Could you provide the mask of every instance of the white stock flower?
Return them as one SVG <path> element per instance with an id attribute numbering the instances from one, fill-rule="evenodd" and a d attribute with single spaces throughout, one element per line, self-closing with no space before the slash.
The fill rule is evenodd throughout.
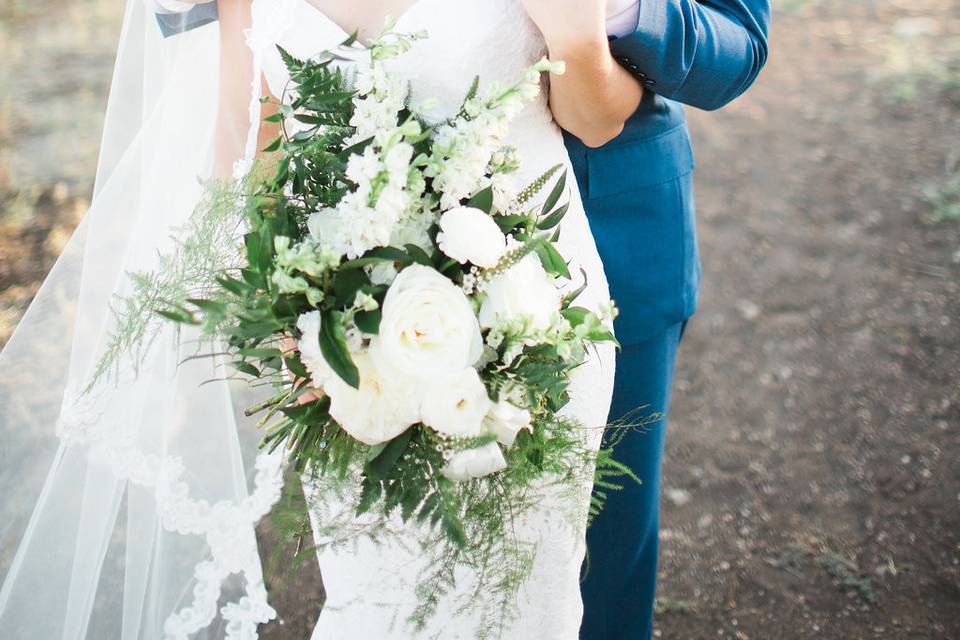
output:
<path id="1" fill-rule="evenodd" d="M 561 303 L 561 294 L 553 280 L 545 271 L 535 253 L 529 253 L 516 264 L 494 278 L 486 286 L 485 291 L 486 295 L 481 305 L 479 319 L 481 326 L 485 328 L 492 328 L 502 324 L 523 319 L 531 330 L 547 330 L 555 320 L 559 312 Z"/>
<path id="2" fill-rule="evenodd" d="M 329 378 L 336 375 L 330 367 L 320 350 L 319 335 L 322 319 L 319 311 L 311 311 L 298 317 L 297 326 L 302 335 L 298 343 L 301 361 L 309 373 L 315 385 L 322 387 Z"/>
<path id="3" fill-rule="evenodd" d="M 406 185 L 414 150 L 413 146 L 407 143 L 401 142 L 390 148 L 385 155 L 384 160 L 384 166 L 389 175 L 390 181 L 402 187 Z"/>
<path id="4" fill-rule="evenodd" d="M 345 431 L 358 440 L 372 446 L 393 439 L 419 420 L 419 409 L 416 392 L 410 379 L 382 370 L 370 353 L 359 352 L 351 354 L 360 374 L 360 385 L 356 390 L 335 374 L 328 378 L 323 389 L 331 399 L 329 413 Z"/>
<path id="5" fill-rule="evenodd" d="M 524 429 L 532 432 L 531 415 L 527 409 L 522 409 L 507 400 L 502 399 L 496 403 L 491 403 L 490 409 L 483 423 L 483 427 L 489 432 L 495 435 L 500 443 L 508 447 L 512 447 L 519 432 Z"/>
<path id="6" fill-rule="evenodd" d="M 384 299 L 379 334 L 372 345 L 381 361 L 403 376 L 444 381 L 475 363 L 482 353 L 483 341 L 474 311 L 462 290 L 433 268 L 414 263 L 401 271 L 390 287 Z"/>
<path id="7" fill-rule="evenodd" d="M 506 468 L 507 464 L 499 445 L 495 442 L 491 442 L 481 447 L 463 450 L 455 453 L 441 471 L 444 476 L 453 481 L 464 481 L 493 474 Z"/>
<path id="8" fill-rule="evenodd" d="M 451 436 L 478 436 L 481 432 L 481 427 L 491 405 L 486 389 L 476 369 L 469 367 L 455 378 L 438 380 L 423 391 L 423 398 L 421 408 L 421 418 L 424 423 L 439 432 Z"/>
<path id="9" fill-rule="evenodd" d="M 440 231 L 437 236 L 437 242 L 442 252 L 461 263 L 470 262 L 480 267 L 491 268 L 497 265 L 506 250 L 506 238 L 495 221 L 484 211 L 471 207 L 457 207 L 444 213 L 439 220 Z"/>

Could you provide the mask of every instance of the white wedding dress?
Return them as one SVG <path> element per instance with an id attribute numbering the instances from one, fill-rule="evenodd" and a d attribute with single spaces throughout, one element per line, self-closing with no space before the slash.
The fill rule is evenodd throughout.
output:
<path id="1" fill-rule="evenodd" d="M 431 113 L 439 120 L 456 114 L 476 74 L 482 83 L 509 83 L 521 78 L 527 67 L 548 53 L 541 35 L 518 0 L 420 0 L 399 17 L 395 30 L 405 32 L 427 31 L 428 37 L 417 42 L 411 51 L 391 62 L 393 70 L 410 80 L 412 105 L 434 98 L 439 104 Z M 415 605 L 414 588 L 426 562 L 418 547 L 415 532 L 384 545 L 362 540 L 346 548 L 326 548 L 318 555 L 327 598 L 312 640 L 397 640 L 415 637 L 405 621 Z M 579 586 L 590 485 L 574 496 L 549 495 L 539 510 L 523 521 L 516 534 L 522 539 L 536 543 L 538 550 L 532 574 L 518 599 L 519 616 L 508 624 L 502 637 L 509 640 L 573 640 L 578 637 L 582 608 Z M 594 309 L 609 297 L 607 281 L 587 220 L 560 130 L 551 116 L 545 91 L 514 120 L 507 142 L 515 146 L 523 163 L 518 182 L 524 185 L 558 162 L 567 168 L 570 208 L 562 223 L 559 247 L 575 275 L 569 290 L 582 285 L 581 268 L 589 282 L 577 304 Z M 563 411 L 584 425 L 585 446 L 597 448 L 610 408 L 616 358 L 612 344 L 606 344 L 591 352 L 589 360 L 573 374 L 570 387 L 571 402 Z M 280 39 L 283 46 L 303 57 L 333 46 L 347 36 L 341 27 L 302 0 L 293 0 L 288 25 Z M 441 608 L 421 637 L 449 640 L 475 638 L 481 621 Z M 263 62 L 271 87 L 281 88 L 286 80 L 278 59 Z M 337 516 L 342 505 L 327 502 L 314 508 L 314 523 Z M 456 591 L 468 594 L 474 583 L 469 575 L 458 576 Z"/>

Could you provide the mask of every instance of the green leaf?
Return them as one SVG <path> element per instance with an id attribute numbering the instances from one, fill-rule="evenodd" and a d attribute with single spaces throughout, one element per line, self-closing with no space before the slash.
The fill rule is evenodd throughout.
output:
<path id="1" fill-rule="evenodd" d="M 193 298 L 189 298 L 185 301 L 192 304 L 202 311 L 219 313 L 225 310 L 225 305 L 222 303 L 212 301 L 204 299 Z"/>
<path id="2" fill-rule="evenodd" d="M 466 535 L 462 521 L 457 517 L 450 513 L 444 513 L 442 520 L 443 531 L 450 540 L 459 548 L 465 548 L 467 545 Z"/>
<path id="3" fill-rule="evenodd" d="M 358 328 L 365 333 L 375 335 L 379 334 L 379 327 L 382 316 L 381 310 L 377 309 L 370 311 L 361 311 L 356 314 L 355 319 L 355 323 Z"/>
<path id="4" fill-rule="evenodd" d="M 353 98 L 356 92 L 352 91 L 341 91 L 337 92 L 330 92 L 314 96 L 309 102 L 307 106 L 311 109 L 317 111 L 322 110 L 317 108 L 334 102 L 344 102 Z"/>
<path id="5" fill-rule="evenodd" d="M 339 152 L 338 157 L 341 162 L 346 162 L 351 155 L 359 155 L 363 153 L 364 149 L 372 143 L 374 138 L 370 137 L 346 148 Z"/>
<path id="6" fill-rule="evenodd" d="M 440 500 L 440 496 L 438 492 L 434 492 L 429 494 L 422 504 L 417 514 L 417 523 L 423 523 L 433 513 L 439 504 Z"/>
<path id="7" fill-rule="evenodd" d="M 379 454 L 368 462 L 365 467 L 365 475 L 370 479 L 374 481 L 385 480 L 393 469 L 404 453 L 413 435 L 414 429 L 410 428 L 395 438 L 388 442 Z"/>
<path id="8" fill-rule="evenodd" d="M 493 206 L 493 190 L 492 186 L 488 186 L 488 187 L 478 192 L 468 201 L 467 206 L 479 209 L 489 214 L 492 212 Z"/>
<path id="9" fill-rule="evenodd" d="M 341 379 L 353 388 L 359 388 L 360 382 L 359 371 L 353 361 L 346 343 L 346 338 L 341 322 L 342 313 L 335 310 L 329 310 L 323 313 L 319 338 L 321 352 L 328 364 Z"/>
<path id="10" fill-rule="evenodd" d="M 268 153 L 276 151 L 280 148 L 283 140 L 282 137 L 278 137 L 262 150 L 264 153 Z"/>
<path id="11" fill-rule="evenodd" d="M 498 215 L 493 218 L 503 232 L 508 232 L 520 225 L 524 225 L 528 222 L 529 217 L 525 215 L 515 214 L 510 215 Z"/>
<path id="12" fill-rule="evenodd" d="M 587 336 L 588 339 L 594 342 L 612 342 L 619 347 L 620 345 L 613 332 L 608 329 L 604 328 L 589 332 Z"/>
<path id="13" fill-rule="evenodd" d="M 247 261 L 249 265 L 257 265 L 259 260 L 261 236 L 256 233 L 249 233 L 245 235 L 245 241 L 247 257 Z"/>
<path id="14" fill-rule="evenodd" d="M 248 258 L 250 265 L 262 274 L 268 273 L 271 271 L 273 251 L 274 234 L 269 224 L 265 224 L 260 227 L 256 242 L 252 245 L 248 244 Z"/>
<path id="15" fill-rule="evenodd" d="M 240 338 L 251 339 L 265 339 L 271 336 L 276 330 L 280 328 L 275 322 L 266 321 L 260 322 L 248 322 L 244 321 L 234 327 L 223 330 L 226 333 Z"/>
<path id="16" fill-rule="evenodd" d="M 429 256 L 422 248 L 415 244 L 409 243 L 405 245 L 407 253 L 414 262 L 426 266 L 433 266 L 432 262 Z"/>
<path id="17" fill-rule="evenodd" d="M 338 304 L 345 306 L 352 305 L 358 291 L 363 287 L 370 284 L 369 276 L 360 268 L 339 269 L 335 276 L 333 284 L 334 293 L 337 299 Z"/>
<path id="18" fill-rule="evenodd" d="M 247 284 L 248 284 L 255 289 L 266 289 L 266 280 L 260 273 L 251 269 L 241 269 L 241 274 Z"/>
<path id="19" fill-rule="evenodd" d="M 242 373 L 255 377 L 260 378 L 260 371 L 253 365 L 247 362 L 243 361 L 235 361 L 230 363 L 235 369 Z"/>
<path id="20" fill-rule="evenodd" d="M 558 208 L 546 217 L 540 220 L 536 225 L 538 229 L 543 230 L 551 229 L 560 223 L 566 214 L 569 207 L 569 203 L 567 203 Z"/>
<path id="21" fill-rule="evenodd" d="M 568 308 L 587 288 L 589 280 L 586 272 L 581 266 L 580 271 L 583 277 L 583 284 L 575 290 L 569 292 L 562 297 L 562 309 Z"/>
<path id="22" fill-rule="evenodd" d="M 558 275 L 570 279 L 570 274 L 569 269 L 566 263 L 553 244 L 549 242 L 537 244 L 536 251 L 545 270 L 549 273 Z"/>
<path id="23" fill-rule="evenodd" d="M 400 503 L 401 509 L 401 518 L 404 523 L 410 519 L 416 509 L 423 501 L 425 496 L 424 493 L 425 489 L 424 486 L 418 483 L 411 483 L 405 489 L 401 497 Z"/>
<path id="24" fill-rule="evenodd" d="M 340 265 L 340 270 L 355 268 L 383 262 L 401 262 L 408 265 L 411 261 L 411 257 L 403 250 L 393 247 L 379 247 L 369 251 L 361 257 L 345 262 Z"/>
<path id="25" fill-rule="evenodd" d="M 295 375 L 296 377 L 305 379 L 310 377 L 308 372 L 299 357 L 299 355 L 294 356 L 289 356 L 284 358 L 283 360 L 289 371 Z"/>
<path id="26" fill-rule="evenodd" d="M 239 354 L 246 357 L 262 359 L 264 360 L 281 356 L 281 350 L 274 348 L 243 348 L 238 350 Z"/>
<path id="27" fill-rule="evenodd" d="M 256 288 L 247 283 L 228 276 L 223 276 L 216 279 L 217 281 L 223 288 L 232 293 L 239 296 L 245 296 L 255 292 Z"/>
<path id="28" fill-rule="evenodd" d="M 375 459 L 385 450 L 388 445 L 390 441 L 387 441 L 371 446 L 367 453 L 366 462 L 369 462 Z"/>
<path id="29" fill-rule="evenodd" d="M 581 307 L 570 307 L 561 311 L 561 315 L 570 322 L 573 327 L 580 326 L 591 313 L 588 309 Z"/>
<path id="30" fill-rule="evenodd" d="M 369 511 L 372 506 L 379 500 L 382 494 L 382 487 L 381 483 L 372 481 L 365 477 L 362 483 L 362 491 L 357 507 L 356 514 L 361 515 Z"/>
<path id="31" fill-rule="evenodd" d="M 169 320 L 171 320 L 179 324 L 187 324 L 196 325 L 200 323 L 190 312 L 184 309 L 156 309 L 155 313 Z"/>
<path id="32" fill-rule="evenodd" d="M 553 210 L 553 209 L 558 202 L 564 191 L 566 184 L 566 177 L 567 173 L 565 170 L 561 175 L 553 189 L 543 205 L 541 211 L 545 212 Z"/>

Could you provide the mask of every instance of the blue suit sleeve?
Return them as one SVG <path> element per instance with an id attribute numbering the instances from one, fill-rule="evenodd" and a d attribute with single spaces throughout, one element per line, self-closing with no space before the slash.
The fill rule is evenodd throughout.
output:
<path id="1" fill-rule="evenodd" d="M 204 4 L 200 4 L 185 13 L 156 13 L 157 22 L 164 37 L 170 37 L 208 24 L 218 19 L 218 10 L 216 1 Z"/>
<path id="2" fill-rule="evenodd" d="M 754 81 L 767 58 L 767 33 L 770 17 L 770 0 L 641 0 L 637 31 L 625 37 L 613 39 L 611 49 L 615 57 L 623 60 L 638 76 L 647 88 L 667 98 L 707 110 L 720 108 L 744 92 Z"/>

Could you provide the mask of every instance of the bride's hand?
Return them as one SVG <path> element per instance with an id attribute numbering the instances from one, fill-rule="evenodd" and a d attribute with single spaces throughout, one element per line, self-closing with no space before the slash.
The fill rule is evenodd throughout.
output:
<path id="1" fill-rule="evenodd" d="M 540 30 L 551 51 L 584 41 L 595 41 L 598 37 L 606 41 L 606 16 L 608 0 L 521 0 L 527 13 Z"/>
<path id="2" fill-rule="evenodd" d="M 643 95 L 642 85 L 616 62 L 611 54 L 606 32 L 606 16 L 609 0 L 521 0 L 527 13 L 540 29 L 548 48 L 551 59 L 566 62 L 566 73 L 550 77 L 550 108 L 558 124 L 590 147 L 602 146 L 620 134 L 626 121 L 635 111 Z"/>
<path id="3" fill-rule="evenodd" d="M 323 391 L 318 389 L 313 389 L 300 396 L 297 400 L 297 404 L 306 404 L 321 399 L 324 395 Z M 281 340 L 280 347 L 282 353 L 286 354 L 297 350 L 297 343 L 292 337 L 286 337 Z M 294 383 L 294 389 L 306 384 L 306 380 L 299 378 L 288 370 L 287 375 Z"/>

